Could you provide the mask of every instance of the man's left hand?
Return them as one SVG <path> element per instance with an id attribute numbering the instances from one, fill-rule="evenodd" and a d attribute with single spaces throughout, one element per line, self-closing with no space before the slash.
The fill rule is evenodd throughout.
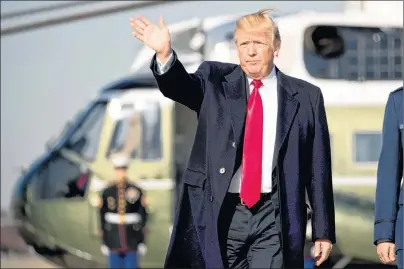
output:
<path id="1" fill-rule="evenodd" d="M 330 254 L 332 249 L 332 242 L 326 239 L 319 239 L 315 241 L 314 252 L 314 258 L 316 262 L 316 266 L 318 266 L 322 264 L 323 262 L 327 260 Z"/>

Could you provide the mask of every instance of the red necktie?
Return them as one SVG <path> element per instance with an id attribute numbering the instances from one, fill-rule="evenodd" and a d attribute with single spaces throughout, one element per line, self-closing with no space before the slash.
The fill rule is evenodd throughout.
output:
<path id="1" fill-rule="evenodd" d="M 253 80 L 251 84 L 255 87 L 254 88 L 248 100 L 245 132 L 244 137 L 242 165 L 240 199 L 250 208 L 258 202 L 260 198 L 261 190 L 262 166 L 262 150 L 263 128 L 263 106 L 261 97 L 258 90 L 263 85 L 261 80 Z"/>

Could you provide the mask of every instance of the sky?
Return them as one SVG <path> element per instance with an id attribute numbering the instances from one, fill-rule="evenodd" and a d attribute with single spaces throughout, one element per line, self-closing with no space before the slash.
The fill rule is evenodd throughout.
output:
<path id="1" fill-rule="evenodd" d="M 27 166 L 44 151 L 46 141 L 63 129 L 64 124 L 93 98 L 102 86 L 127 74 L 141 44 L 131 36 L 129 18 L 141 14 L 155 22 L 161 14 L 168 24 L 195 17 L 202 17 L 243 12 L 248 13 L 269 7 L 288 13 L 303 10 L 330 11 L 342 11 L 345 3 L 341 1 L 230 1 L 190 1 L 185 3 L 175 3 L 158 7 L 136 10 L 31 31 L 1 38 L 1 188 L 1 208 L 8 208 L 11 196 L 11 191 L 19 175 L 18 168 L 23 165 Z M 61 1 L 1 1 L 1 13 L 35 7 Z"/>

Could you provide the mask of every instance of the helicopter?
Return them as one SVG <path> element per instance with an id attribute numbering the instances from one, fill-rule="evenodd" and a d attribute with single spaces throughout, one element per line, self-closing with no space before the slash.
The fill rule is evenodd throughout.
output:
<path id="1" fill-rule="evenodd" d="M 141 260 L 142 267 L 160 267 L 164 262 L 176 200 L 181 184 L 181 175 L 187 164 L 197 125 L 197 116 L 185 107 L 162 96 L 148 67 L 153 52 L 145 48 L 140 51 L 131 68 L 133 75 L 114 82 L 101 89 L 99 95 L 72 119 L 57 138 L 48 144 L 48 151 L 28 167 L 15 186 L 12 201 L 12 210 L 22 238 L 41 255 L 62 255 L 68 253 L 81 259 L 86 266 L 99 267 L 105 266 L 105 259 L 100 250 L 100 239 L 97 235 L 97 212 L 92 203 L 93 199 L 112 177 L 113 170 L 108 158 L 112 153 L 123 152 L 130 155 L 132 159 L 129 169 L 129 177 L 145 189 L 148 200 L 151 219 L 147 239 L 149 251 Z M 342 13 L 327 13 L 305 12 L 283 15 L 276 18 L 282 37 L 280 56 L 276 61 L 277 66 L 286 73 L 313 83 L 321 87 L 325 100 L 331 138 L 336 212 L 337 245 L 330 260 L 339 269 L 355 259 L 378 263 L 379 261 L 372 243 L 375 178 L 384 106 L 389 92 L 402 84 L 403 33 L 402 18 L 384 15 L 371 18 L 368 13 L 351 11 Z M 188 71 L 193 72 L 203 60 L 217 60 L 237 63 L 233 37 L 235 18 L 230 15 L 213 22 L 196 19 L 172 26 L 172 44 Z M 308 251 L 310 247 L 310 221 L 307 226 Z M 368 57 L 366 50 L 378 52 Z M 65 260 L 64 267 L 73 267 Z"/>
<path id="2" fill-rule="evenodd" d="M 64 267 L 77 267 L 77 263 L 73 264 L 67 257 L 72 256 L 81 260 L 85 266 L 105 268 L 106 260 L 100 249 L 101 242 L 98 233 L 98 223 L 97 210 L 93 205 L 93 201 L 99 195 L 99 191 L 109 184 L 113 170 L 109 161 L 111 154 L 124 153 L 132 157 L 128 172 L 130 176 L 145 191 L 149 206 L 148 253 L 141 261 L 142 267 L 160 267 L 164 260 L 174 208 L 172 198 L 173 180 L 173 148 L 172 144 L 174 131 L 173 120 L 173 103 L 160 94 L 153 77 L 141 73 L 126 77 L 105 86 L 96 98 L 80 111 L 66 125 L 58 136 L 50 139 L 46 145 L 48 151 L 32 163 L 24 172 L 15 187 L 11 203 L 12 213 L 21 236 L 37 253 L 45 257 L 58 256 L 57 262 Z M 204 20 L 204 25 L 208 28 L 229 21 L 227 17 L 221 16 Z M 184 36 L 178 24 L 170 25 L 173 34 L 178 33 L 175 44 L 182 45 Z M 200 22 L 194 20 L 180 23 L 185 24 Z M 232 14 L 233 19 L 237 16 Z"/>

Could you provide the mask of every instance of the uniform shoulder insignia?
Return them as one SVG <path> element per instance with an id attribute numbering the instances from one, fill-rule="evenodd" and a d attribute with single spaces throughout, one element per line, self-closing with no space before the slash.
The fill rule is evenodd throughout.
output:
<path id="1" fill-rule="evenodd" d="M 140 195 L 140 191 L 136 188 L 132 186 L 126 190 L 126 195 L 125 193 L 126 199 L 129 203 L 133 204 L 137 201 L 138 201 Z"/>

